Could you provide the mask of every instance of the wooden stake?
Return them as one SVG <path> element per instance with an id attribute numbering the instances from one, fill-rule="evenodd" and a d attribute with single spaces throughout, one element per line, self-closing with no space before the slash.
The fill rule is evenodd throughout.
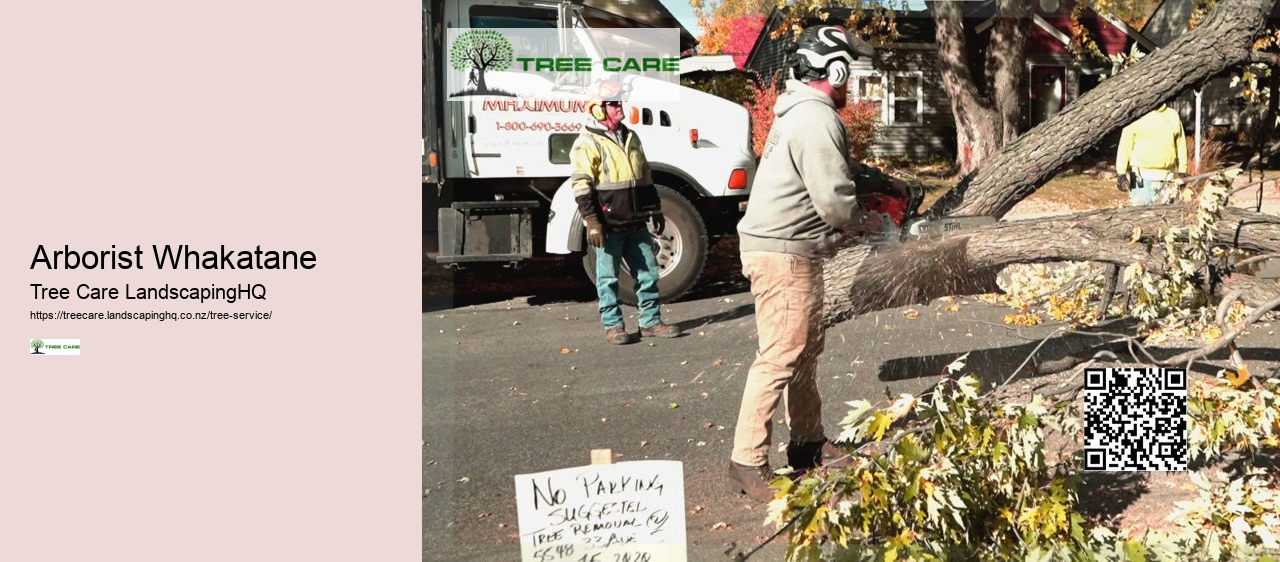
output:
<path id="1" fill-rule="evenodd" d="M 611 449 L 593 449 L 591 452 L 591 465 L 606 465 L 613 464 L 613 454 Z"/>

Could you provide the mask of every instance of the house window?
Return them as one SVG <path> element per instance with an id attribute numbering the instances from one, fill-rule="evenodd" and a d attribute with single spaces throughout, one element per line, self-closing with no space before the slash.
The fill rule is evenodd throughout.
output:
<path id="1" fill-rule="evenodd" d="M 922 122 L 923 105 L 922 84 L 922 74 L 916 70 L 906 72 L 866 73 L 854 75 L 850 85 L 850 92 L 854 100 L 871 102 L 879 109 L 881 122 L 889 125 L 918 124 Z"/>

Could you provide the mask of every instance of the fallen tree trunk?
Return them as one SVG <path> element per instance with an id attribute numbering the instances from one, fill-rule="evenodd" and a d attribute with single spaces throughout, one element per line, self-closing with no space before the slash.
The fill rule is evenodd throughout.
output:
<path id="1" fill-rule="evenodd" d="M 1126 71 L 1106 80 L 1073 102 L 1052 118 L 1028 132 L 1006 147 L 944 196 L 929 212 L 934 216 L 961 216 L 984 215 L 1000 217 L 1050 179 L 1055 171 L 1081 155 L 1101 138 L 1121 128 L 1187 89 L 1200 84 L 1224 70 L 1252 59 L 1251 50 L 1255 38 L 1265 30 L 1265 20 L 1275 0 L 1221 0 L 1209 18 L 1173 43 L 1148 55 Z"/>
<path id="2" fill-rule="evenodd" d="M 844 249 L 826 262 L 826 321 L 828 325 L 865 312 L 928 301 L 941 296 L 982 293 L 996 291 L 995 274 L 1009 264 L 1073 260 L 1114 263 L 1123 266 L 1136 261 L 1150 262 L 1145 245 L 1128 243 L 1136 226 L 1148 234 L 1178 223 L 1188 210 L 1184 205 L 1099 211 L 1049 219 L 1001 223 L 940 242 L 873 247 L 864 245 Z M 1232 66 L 1249 61 L 1254 38 L 1265 30 L 1265 19 L 1275 0 L 1221 0 L 1207 21 L 1168 46 L 1149 55 L 1124 72 L 1109 79 L 1009 145 L 942 197 L 929 211 L 930 217 L 982 215 L 1000 217 L 1046 182 L 1061 167 L 1081 155 L 1098 141 L 1169 99 Z M 1220 240 L 1236 240 L 1239 246 L 1261 252 L 1276 252 L 1278 231 L 1273 218 L 1232 209 L 1218 226 L 1226 231 Z M 1249 221 L 1247 232 L 1235 230 L 1241 221 Z"/>
<path id="3" fill-rule="evenodd" d="M 995 274 L 1010 264 L 1073 261 L 1103 262 L 1125 266 L 1137 262 L 1153 273 L 1163 270 L 1163 250 L 1151 250 L 1150 238 L 1173 227 L 1187 225 L 1190 208 L 1184 205 L 1163 205 L 1100 210 L 1031 220 L 999 222 L 939 241 L 850 247 L 843 250 L 826 263 L 824 321 L 829 326 L 861 313 L 914 304 L 923 304 L 943 296 L 996 292 Z M 1237 208 L 1226 208 L 1217 223 L 1216 244 L 1259 253 L 1280 252 L 1280 217 Z M 1247 304 L 1263 303 L 1280 295 L 1280 288 L 1247 275 L 1238 275 L 1226 282 L 1224 288 L 1241 291 Z"/>

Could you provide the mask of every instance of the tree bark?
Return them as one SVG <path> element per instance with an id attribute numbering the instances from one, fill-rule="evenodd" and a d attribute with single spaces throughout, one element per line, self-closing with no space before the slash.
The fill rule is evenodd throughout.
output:
<path id="1" fill-rule="evenodd" d="M 1264 29 L 1265 18 L 1275 0 L 1222 0 L 1205 22 L 1173 43 L 1145 57 L 1129 69 L 1105 81 L 1070 104 L 1055 116 L 1020 137 L 984 163 L 972 176 L 966 177 L 929 210 L 932 216 L 986 215 L 1000 217 L 1050 179 L 1057 169 L 1081 155 L 1101 138 L 1129 123 L 1190 87 L 1199 84 L 1229 67 L 1249 60 L 1254 37 Z M 943 53 L 944 25 L 939 21 L 940 58 L 945 66 L 953 64 Z M 947 14 L 949 2 L 930 3 L 936 17 Z M 957 112 L 957 124 L 968 116 Z"/>
<path id="2" fill-rule="evenodd" d="M 1028 19 L 1024 0 L 999 0 L 996 21 L 991 31 L 991 38 L 983 64 L 985 88 L 980 89 L 970 69 L 964 31 L 963 2 L 955 0 L 933 1 L 928 4 L 937 27 L 939 70 L 955 121 L 957 142 L 956 171 L 961 178 L 973 172 L 1017 136 L 1022 116 L 1020 95 L 1025 55 L 1026 30 Z"/>
<path id="3" fill-rule="evenodd" d="M 999 222 L 939 241 L 850 247 L 842 250 L 826 264 L 825 283 L 824 324 L 832 325 L 858 314 L 901 306 L 926 303 L 943 296 L 997 292 L 994 275 L 1010 264 L 1067 261 L 1105 262 L 1125 266 L 1138 261 L 1151 273 L 1163 271 L 1163 249 L 1150 250 L 1150 238 L 1175 226 L 1186 226 L 1193 210 L 1184 205 L 1164 205 L 1101 210 L 1041 219 Z M 1227 208 L 1217 223 L 1216 242 L 1257 253 L 1280 252 L 1280 217 L 1237 208 Z M 1241 290 L 1247 304 L 1254 305 L 1280 297 L 1280 287 L 1243 274 L 1224 281 L 1224 290 Z M 1142 234 L 1133 242 L 1135 229 Z"/>
<path id="4" fill-rule="evenodd" d="M 1018 137 L 1023 114 L 1022 100 L 1026 54 L 1026 40 L 1031 22 L 1025 0 L 999 0 L 997 17 L 991 32 L 991 40 L 986 59 L 986 74 L 989 80 L 987 91 L 992 93 L 1002 128 L 1002 134 L 998 148 L 1002 148 Z"/>

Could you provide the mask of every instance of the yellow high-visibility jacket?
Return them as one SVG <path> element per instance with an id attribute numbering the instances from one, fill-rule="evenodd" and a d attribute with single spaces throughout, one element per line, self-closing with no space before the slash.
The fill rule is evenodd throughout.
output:
<path id="1" fill-rule="evenodd" d="M 1167 106 L 1162 107 L 1145 115 L 1123 129 L 1116 156 L 1116 170 L 1118 174 L 1126 174 L 1131 168 L 1140 172 L 1150 172 L 1187 173 L 1187 149 L 1184 131 L 1178 113 Z"/>
<path id="2" fill-rule="evenodd" d="M 631 227 L 642 225 L 652 216 L 661 212 L 659 198 L 652 180 L 650 168 L 637 134 L 620 124 L 619 135 L 623 140 L 621 145 L 600 128 L 586 126 L 571 148 L 570 155 L 572 187 L 580 212 L 584 216 L 596 215 L 606 227 Z"/>

